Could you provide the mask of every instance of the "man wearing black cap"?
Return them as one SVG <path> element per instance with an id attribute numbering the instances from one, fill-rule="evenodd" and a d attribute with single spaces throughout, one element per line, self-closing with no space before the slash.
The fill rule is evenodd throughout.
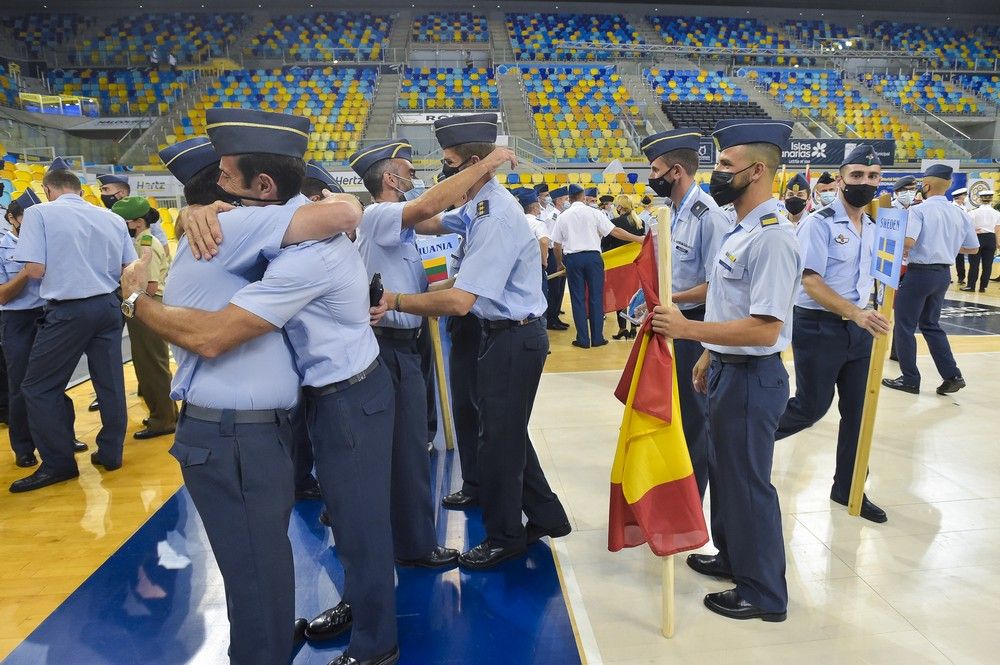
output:
<path id="1" fill-rule="evenodd" d="M 706 277 L 715 261 L 723 236 L 731 229 L 732 221 L 694 180 L 698 169 L 698 152 L 701 135 L 698 130 L 679 128 L 649 136 L 641 142 L 640 148 L 650 162 L 649 186 L 656 195 L 670 200 L 671 218 L 671 257 L 673 301 L 688 319 L 703 321 L 705 314 L 705 301 L 708 288 Z M 700 343 L 692 340 L 678 339 L 674 344 L 684 433 L 700 493 L 703 498 L 709 479 L 710 438 L 707 423 L 707 401 L 704 394 L 696 390 L 688 379 L 704 350 Z"/>
<path id="2" fill-rule="evenodd" d="M 302 158 L 308 142 L 309 120 L 289 115 L 237 109 L 209 109 L 206 115 L 208 133 L 220 158 L 219 194 L 243 204 L 238 210 L 221 203 L 182 210 L 181 219 L 185 232 L 161 303 L 144 295 L 149 258 L 132 265 L 122 278 L 125 316 L 135 317 L 173 344 L 177 367 L 171 396 L 184 401 L 171 454 L 178 460 L 188 490 L 203 521 L 226 587 L 230 625 L 230 660 L 234 665 L 288 663 L 293 646 L 294 578 L 287 528 L 294 497 L 289 416 L 299 397 L 301 378 L 294 362 L 304 356 L 300 348 L 294 357 L 282 331 L 250 310 L 230 303 L 239 290 L 262 278 L 267 262 L 285 245 L 333 236 L 355 228 L 360 218 L 360 206 L 352 196 L 311 203 L 299 193 L 306 166 Z M 362 530 L 373 537 L 383 536 L 369 557 L 370 565 L 379 565 L 391 588 L 391 556 L 388 521 L 388 457 L 369 475 L 353 474 L 369 482 L 353 491 L 370 490 L 374 495 L 356 495 L 366 508 L 386 507 Z M 364 420 L 369 448 L 389 450 L 392 426 L 385 410 L 370 409 L 371 417 Z M 337 458 L 338 444 L 329 442 L 324 429 L 316 440 L 319 472 L 333 476 L 354 463 Z M 338 537 L 338 551 L 343 557 L 359 540 Z M 342 348 L 330 359 L 366 360 Z M 297 294 L 290 281 L 280 299 L 289 304 Z M 352 491 L 331 482 L 332 491 Z M 357 277 L 368 291 L 363 270 Z M 304 632 L 305 620 L 294 627 Z"/>
<path id="3" fill-rule="evenodd" d="M 919 327 L 943 382 L 937 389 L 937 394 L 944 395 L 958 391 L 966 385 L 952 353 L 946 334 L 940 327 L 939 317 L 950 282 L 950 270 L 956 253 L 975 254 L 980 247 L 969 215 L 952 204 L 944 196 L 952 182 L 952 168 L 943 164 L 933 164 L 925 172 L 922 184 L 926 202 L 910 209 L 907 224 L 904 257 L 908 258 L 906 279 L 901 282 L 895 303 L 894 343 L 902 375 L 894 379 L 883 379 L 882 384 L 890 388 L 914 394 L 920 393 L 920 375 L 916 362 L 915 330 Z"/>
<path id="4" fill-rule="evenodd" d="M 820 208 L 825 207 L 833 203 L 837 196 L 838 187 L 835 178 L 828 172 L 824 171 L 818 178 L 813 191 L 813 200 L 816 208 Z"/>
<path id="5" fill-rule="evenodd" d="M 312 201 L 315 202 L 322 199 L 324 189 L 333 193 L 344 193 L 344 189 L 323 166 L 314 160 L 310 160 L 306 165 L 305 175 L 301 189 L 301 193 Z"/>
<path id="6" fill-rule="evenodd" d="M 421 294 L 385 293 L 393 311 L 421 315 L 463 315 L 472 310 L 483 322 L 483 339 L 477 369 L 477 395 L 481 426 L 479 454 L 480 497 L 486 534 L 484 541 L 461 555 L 459 565 L 472 570 L 488 569 L 525 552 L 527 545 L 545 536 L 565 536 L 571 529 L 565 510 L 547 483 L 528 434 L 528 422 L 549 345 L 544 323 L 546 304 L 538 278 L 539 246 L 515 198 L 491 176 L 482 176 L 465 194 L 469 202 L 444 218 L 443 227 L 466 236 L 467 249 L 453 287 Z M 497 115 L 491 113 L 438 119 L 434 128 L 443 152 L 443 173 L 448 178 L 485 160 L 496 148 Z M 526 528 L 522 521 L 524 513 L 529 518 Z"/>
<path id="7" fill-rule="evenodd" d="M 607 215 L 609 219 L 614 219 L 616 216 L 616 212 L 614 204 L 615 197 L 606 194 L 599 196 L 598 200 L 599 208 Z"/>
<path id="8" fill-rule="evenodd" d="M 165 148 L 158 153 L 161 160 L 183 187 L 187 205 L 209 205 L 218 199 L 217 184 L 219 173 L 219 158 L 208 138 L 201 136 L 179 142 Z"/>
<path id="9" fill-rule="evenodd" d="M 835 502 L 846 507 L 850 490 L 865 398 L 873 335 L 887 335 L 891 330 L 889 320 L 869 306 L 874 279 L 869 275 L 875 231 L 874 223 L 863 211 L 873 198 L 881 179 L 881 163 L 871 145 L 860 144 L 845 160 L 839 173 L 843 185 L 837 200 L 807 217 L 797 230 L 803 261 L 802 290 L 796 300 L 792 341 L 795 362 L 796 390 L 779 422 L 776 439 L 782 439 L 810 427 L 826 414 L 832 402 L 835 388 L 838 394 L 840 419 L 834 479 L 830 497 Z M 880 524 L 887 520 L 885 512 L 864 496 L 860 516 Z"/>
<path id="10" fill-rule="evenodd" d="M 776 491 L 770 480 L 775 432 L 789 395 L 787 374 L 779 354 L 790 342 L 792 308 L 803 270 L 793 225 L 778 211 L 771 185 L 791 133 L 791 124 L 769 120 L 737 119 L 720 121 L 713 134 L 719 153 L 709 188 L 718 205 L 734 204 L 736 226 L 726 235 L 709 276 L 705 322 L 688 320 L 677 308 L 668 305 L 655 308 L 653 330 L 667 337 L 703 341 L 706 351 L 692 373 L 696 389 L 707 392 L 713 455 L 710 461 L 710 483 L 712 490 L 712 536 L 719 553 L 714 556 L 695 554 L 688 557 L 687 564 L 701 574 L 732 579 L 736 588 L 706 595 L 704 601 L 709 610 L 730 618 L 785 621 L 788 602 L 780 509 Z"/>

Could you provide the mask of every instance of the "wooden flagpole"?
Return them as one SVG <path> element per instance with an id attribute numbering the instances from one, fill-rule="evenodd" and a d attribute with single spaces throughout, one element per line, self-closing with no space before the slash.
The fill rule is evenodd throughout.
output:
<path id="1" fill-rule="evenodd" d="M 439 415 L 444 427 L 444 436 L 447 450 L 454 450 L 454 428 L 448 390 L 448 383 L 443 356 L 439 317 L 433 316 L 428 318 L 428 327 L 430 331 L 439 401 Z"/>
<path id="2" fill-rule="evenodd" d="M 876 413 L 884 369 L 885 358 L 891 345 L 892 333 L 885 335 L 881 335 L 874 338 L 866 389 L 861 425 L 848 504 L 848 513 L 853 516 L 860 516 L 861 508 L 868 471 Z M 878 289 L 883 289 L 883 298 L 877 309 L 892 323 L 893 311 L 895 289 L 877 282 Z M 891 207 L 891 196 L 885 193 L 881 198 L 871 202 L 869 213 L 872 219 L 876 220 L 879 207 Z"/>
<path id="3" fill-rule="evenodd" d="M 656 231 L 657 249 L 658 293 L 661 305 L 665 307 L 672 307 L 672 275 L 670 241 L 670 208 L 662 207 L 657 210 L 657 227 Z M 662 557 L 662 596 L 661 600 L 662 612 L 662 620 L 661 633 L 668 639 L 674 637 L 675 627 L 675 594 L 674 571 L 674 555 Z M 673 342 L 668 340 L 673 357 Z"/>

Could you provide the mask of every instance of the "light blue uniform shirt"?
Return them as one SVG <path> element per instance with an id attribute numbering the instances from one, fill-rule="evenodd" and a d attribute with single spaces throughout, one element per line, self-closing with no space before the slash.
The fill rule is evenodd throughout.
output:
<path id="1" fill-rule="evenodd" d="M 164 248 L 169 248 L 167 237 L 164 231 L 160 222 L 157 222 L 149 226 L 149 229 L 152 235 L 160 241 Z"/>
<path id="2" fill-rule="evenodd" d="M 951 203 L 945 196 L 931 196 L 921 204 L 908 207 L 908 215 L 906 237 L 914 239 L 915 243 L 908 254 L 908 264 L 952 264 L 961 247 L 980 247 L 970 215 Z"/>
<path id="3" fill-rule="evenodd" d="M 369 322 L 369 282 L 364 264 L 355 247 L 345 234 L 325 241 L 305 243 L 283 249 L 268 267 L 262 280 L 246 286 L 232 299 L 232 303 L 264 319 L 276 327 L 283 327 L 293 348 L 303 385 L 317 387 L 348 379 L 369 367 L 379 354 L 379 345 Z"/>
<path id="4" fill-rule="evenodd" d="M 721 353 L 764 356 L 785 350 L 790 342 L 792 329 L 792 310 L 795 297 L 800 285 L 802 268 L 800 253 L 793 225 L 777 211 L 777 201 L 769 199 L 754 209 L 725 236 L 708 278 L 709 282 L 705 320 L 712 322 L 739 320 L 755 315 L 773 317 L 783 322 L 777 342 L 769 347 L 732 347 L 709 344 L 702 345 L 707 349 Z"/>
<path id="5" fill-rule="evenodd" d="M 682 199 L 678 207 L 671 206 L 672 279 L 674 293 L 690 289 L 705 282 L 718 253 L 723 237 L 732 226 L 730 219 L 701 187 L 694 183 Z M 700 303 L 683 303 L 676 306 L 682 310 L 697 308 Z"/>
<path id="6" fill-rule="evenodd" d="M 874 279 L 870 273 L 876 224 L 866 214 L 862 214 L 862 230 L 859 235 L 848 216 L 843 203 L 839 196 L 831 205 L 816 211 L 805 217 L 796 229 L 802 257 L 802 270 L 810 270 L 822 277 L 825 284 L 846 300 L 861 308 L 868 307 Z M 825 310 L 801 288 L 796 301 L 797 306 L 814 310 Z"/>
<path id="7" fill-rule="evenodd" d="M 360 254 L 370 279 L 377 273 L 381 274 L 383 284 L 386 290 L 405 294 L 427 291 L 428 283 L 416 241 L 414 229 L 402 227 L 402 213 L 405 202 L 394 203 L 375 203 L 365 208 L 358 232 L 357 250 Z M 388 312 L 379 324 L 384 327 L 413 329 L 421 327 L 423 318 L 417 315 L 394 312 Z"/>
<path id="8" fill-rule="evenodd" d="M 493 179 L 486 183 L 473 199 L 459 210 L 457 215 L 448 215 L 443 220 L 447 228 L 453 232 L 466 234 L 467 241 L 461 269 L 456 279 L 455 287 L 478 296 L 471 313 L 482 319 L 519 321 L 544 314 L 547 304 L 541 288 L 541 261 L 539 245 L 524 216 L 523 209 L 511 194 Z"/>
<path id="9" fill-rule="evenodd" d="M 212 311 L 224 309 L 238 291 L 251 282 L 261 279 L 267 266 L 267 259 L 277 255 L 283 238 L 295 210 L 309 201 L 305 196 L 297 196 L 286 204 L 261 207 L 243 207 L 218 215 L 224 239 L 212 261 L 194 260 L 186 236 L 181 239 L 164 288 L 163 304 Z M 245 410 L 262 409 L 290 409 L 296 405 L 300 383 L 291 348 L 283 332 L 279 330 L 255 338 L 216 358 L 204 358 L 176 346 L 172 347 L 177 366 L 172 382 L 171 397 L 208 408 Z"/>
<path id="10" fill-rule="evenodd" d="M 19 239 L 11 232 L 5 232 L 0 235 L 0 284 L 5 284 L 11 281 L 19 274 L 23 267 L 22 263 L 12 260 Z M 19 295 L 4 305 L 0 305 L 0 310 L 11 310 L 20 311 L 43 307 L 46 302 L 39 296 L 40 280 L 29 279 Z"/>
<path id="11" fill-rule="evenodd" d="M 86 298 L 114 292 L 118 287 L 123 266 L 137 259 L 134 245 L 123 219 L 109 210 L 91 205 L 75 194 L 65 194 L 52 202 L 34 205 L 25 211 L 14 257 L 16 261 L 43 264 L 47 267 L 38 292 L 44 300 L 70 300 Z"/>

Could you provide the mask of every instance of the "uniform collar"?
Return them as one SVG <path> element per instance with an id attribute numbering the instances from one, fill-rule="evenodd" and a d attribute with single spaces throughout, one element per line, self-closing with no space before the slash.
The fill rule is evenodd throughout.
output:
<path id="1" fill-rule="evenodd" d="M 947 202 L 947 198 L 943 195 L 937 195 L 926 198 L 923 203 L 934 201 L 939 201 L 937 202 L 943 201 Z"/>
<path id="2" fill-rule="evenodd" d="M 497 188 L 502 189 L 495 177 L 487 181 L 475 196 L 461 208 L 461 214 L 468 224 L 477 217 L 476 212 L 477 206 L 480 201 L 486 200 L 494 193 Z"/>
<path id="3" fill-rule="evenodd" d="M 700 190 L 701 189 L 697 182 L 693 182 L 686 193 L 683 195 L 679 205 L 675 205 L 671 199 L 671 206 L 674 210 L 674 215 L 679 218 L 685 210 L 690 208 L 698 197 L 696 190 Z"/>

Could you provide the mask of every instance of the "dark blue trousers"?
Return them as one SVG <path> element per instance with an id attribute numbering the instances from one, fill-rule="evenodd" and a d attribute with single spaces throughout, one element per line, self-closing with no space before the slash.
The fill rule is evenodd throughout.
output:
<path id="1" fill-rule="evenodd" d="M 452 412 L 454 418 L 458 452 L 463 482 L 462 491 L 477 499 L 479 494 L 478 453 L 480 425 L 476 392 L 478 354 L 483 333 L 481 321 L 471 313 L 461 317 L 449 317 L 447 325 L 450 340 L 449 373 Z"/>
<path id="2" fill-rule="evenodd" d="M 437 407 L 438 397 L 436 387 L 436 372 L 434 363 L 433 346 L 430 331 L 430 318 L 424 318 L 420 333 L 417 342 L 420 355 L 421 369 L 425 384 L 427 413 L 426 411 L 427 435 L 426 442 L 433 442 L 436 437 L 438 429 L 438 418 Z"/>
<path id="3" fill-rule="evenodd" d="M 65 414 L 65 390 L 82 355 L 86 353 L 92 381 L 99 401 L 102 426 L 96 437 L 99 459 L 108 466 L 121 464 L 127 420 L 124 387 L 123 363 L 121 350 L 123 321 L 119 300 L 114 293 L 84 299 L 49 303 L 31 351 L 22 387 L 32 438 L 42 458 L 42 469 L 58 473 L 77 470 L 73 449 L 75 437 L 72 422 L 66 416 L 53 418 L 53 414 Z"/>
<path id="4" fill-rule="evenodd" d="M 939 319 L 944 299 L 950 283 L 950 265 L 919 265 L 910 264 L 907 270 L 906 278 L 900 285 L 895 301 L 894 343 L 904 382 L 908 385 L 920 387 L 920 375 L 916 361 L 916 347 L 915 332 L 918 327 L 926 342 L 938 372 L 944 380 L 960 377 L 961 373 L 956 363 L 946 334 L 940 326 Z"/>
<path id="5" fill-rule="evenodd" d="M 739 597 L 768 612 L 785 612 L 787 607 L 787 588 L 785 578 L 785 556 L 778 495 L 770 480 L 776 428 L 789 396 L 787 373 L 778 355 L 750 359 L 744 364 L 726 364 L 713 355 L 708 380 L 708 399 L 711 437 L 710 484 L 713 497 L 711 526 L 714 543 L 718 549 L 721 563 L 732 571 Z"/>
<path id="6" fill-rule="evenodd" d="M 307 388 L 307 417 L 323 498 L 331 519 L 338 558 L 346 572 L 343 600 L 351 604 L 353 620 L 348 654 L 362 661 L 390 651 L 397 643 L 393 542 L 390 524 L 390 479 L 394 462 L 392 455 L 395 399 L 389 372 L 382 366 L 365 379 L 339 392 L 319 396 Z"/>
<path id="7" fill-rule="evenodd" d="M 604 310 L 604 264 L 598 251 L 567 254 L 564 258 L 569 286 L 573 318 L 577 333 L 576 342 L 587 346 L 604 342 L 603 328 Z"/>
<path id="8" fill-rule="evenodd" d="M 810 427 L 825 415 L 832 403 L 835 387 L 838 395 L 838 408 L 841 416 L 838 433 L 836 463 L 831 494 L 841 499 L 847 499 L 850 490 L 865 397 L 866 386 L 873 340 L 872 335 L 855 324 L 829 312 L 795 307 L 792 343 L 794 353 L 796 380 L 796 394 L 788 403 L 779 423 L 776 439 L 782 439 Z"/>
<path id="9" fill-rule="evenodd" d="M 566 286 L 566 277 L 562 276 L 547 282 L 548 287 L 546 292 L 547 304 L 546 319 L 549 324 L 556 323 L 559 319 L 559 313 L 564 299 Z M 558 272 L 557 264 L 554 249 L 550 249 L 546 267 L 546 274 L 549 275 Z"/>
<path id="10" fill-rule="evenodd" d="M 291 416 L 292 438 L 293 442 L 292 451 L 294 470 L 294 491 L 302 491 L 312 488 L 316 482 L 313 475 L 314 459 L 312 444 L 307 428 L 304 398 L 303 396 Z"/>
<path id="11" fill-rule="evenodd" d="M 391 520 L 396 559 L 411 560 L 427 557 L 437 545 L 434 519 L 435 515 L 430 483 L 430 458 L 427 451 L 426 388 L 420 364 L 421 360 L 417 341 L 379 337 L 380 359 L 390 376 L 395 397 L 392 463 Z"/>
<path id="12" fill-rule="evenodd" d="M 293 502 L 293 478 L 291 430 L 288 411 L 273 411 L 273 423 L 236 424 L 234 411 L 224 411 L 220 423 L 188 417 L 182 408 L 171 453 L 180 464 L 184 481 L 200 516 L 224 581 L 230 626 L 230 664 L 235 665 L 269 665 L 289 663 L 292 653 L 295 585 L 292 550 L 287 534 Z"/>
<path id="13" fill-rule="evenodd" d="M 695 390 L 692 379 L 693 368 L 705 350 L 701 343 L 688 340 L 674 340 L 674 347 L 677 369 L 679 396 L 683 428 L 700 495 L 703 499 L 708 484 L 709 476 L 708 470 L 710 441 L 708 425 L 708 408 L 706 395 Z M 686 318 L 699 321 L 704 320 L 705 306 L 682 311 Z"/>
<path id="14" fill-rule="evenodd" d="M 543 319 L 525 325 L 497 330 L 486 330 L 482 337 L 477 376 L 478 403 L 481 425 L 478 455 L 481 503 L 486 534 L 494 543 L 511 547 L 525 547 L 525 531 L 522 521 L 522 513 L 527 515 L 528 521 L 545 529 L 553 529 L 568 522 L 566 512 L 547 482 L 528 434 L 528 424 L 549 345 Z"/>
<path id="15" fill-rule="evenodd" d="M 6 370 L 9 395 L 9 436 L 12 448 L 16 456 L 26 455 L 35 453 L 35 446 L 31 436 L 26 407 L 21 388 L 27 369 L 28 361 L 38 328 L 43 317 L 43 308 L 36 308 L 27 310 L 4 310 L 0 315 L 0 333 L 5 351 Z M 75 422 L 75 413 L 72 401 L 63 392 L 63 412 L 72 432 Z"/>

